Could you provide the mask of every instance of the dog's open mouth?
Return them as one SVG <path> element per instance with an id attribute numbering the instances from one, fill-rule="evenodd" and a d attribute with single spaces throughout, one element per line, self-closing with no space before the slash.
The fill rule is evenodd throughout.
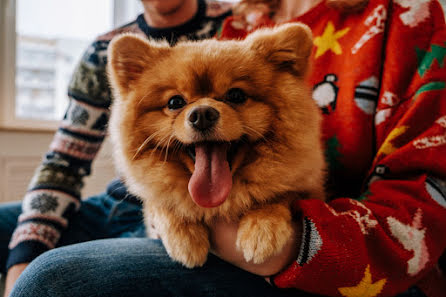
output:
<path id="1" fill-rule="evenodd" d="M 189 181 L 188 188 L 190 194 L 195 203 L 203 207 L 214 207 L 218 206 L 224 202 L 230 193 L 232 186 L 232 182 L 231 165 L 237 150 L 238 142 L 200 142 L 188 147 L 187 151 L 195 163 L 195 169 Z"/>
<path id="2" fill-rule="evenodd" d="M 231 142 L 202 142 L 197 145 L 215 145 L 220 146 L 218 145 L 224 146 L 228 146 L 226 157 L 229 164 L 229 166 L 232 170 L 232 162 L 234 158 L 238 148 L 240 144 L 240 141 L 235 141 Z M 192 145 L 187 145 L 186 150 L 187 154 L 191 157 L 195 164 L 196 158 L 196 147 L 197 143 Z"/>

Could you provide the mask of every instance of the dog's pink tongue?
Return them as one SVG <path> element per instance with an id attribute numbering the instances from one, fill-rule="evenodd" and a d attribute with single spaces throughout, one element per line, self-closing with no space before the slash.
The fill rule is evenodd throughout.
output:
<path id="1" fill-rule="evenodd" d="M 224 202 L 229 194 L 232 187 L 232 178 L 227 158 L 227 150 L 228 146 L 225 144 L 197 144 L 195 147 L 195 168 L 188 185 L 189 192 L 194 202 L 200 206 L 209 208 L 218 206 Z"/>

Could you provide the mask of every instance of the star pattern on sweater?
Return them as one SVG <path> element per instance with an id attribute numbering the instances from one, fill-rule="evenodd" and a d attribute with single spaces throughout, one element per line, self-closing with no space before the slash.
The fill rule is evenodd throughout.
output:
<path id="1" fill-rule="evenodd" d="M 341 30 L 336 31 L 336 30 L 332 22 L 328 22 L 326 26 L 322 35 L 318 36 L 314 39 L 314 43 L 317 47 L 317 52 L 316 50 L 315 59 L 321 56 L 330 50 L 337 55 L 342 54 L 342 50 L 341 46 L 337 40 L 343 37 L 351 28 L 345 28 Z"/>
<path id="2" fill-rule="evenodd" d="M 366 269 L 364 273 L 364 277 L 361 280 L 356 286 L 350 287 L 342 287 L 338 289 L 342 296 L 349 297 L 374 297 L 378 295 L 382 290 L 387 281 L 386 279 L 382 279 L 373 283 L 372 280 L 372 276 L 370 272 L 370 265 L 367 265 Z"/>
<path id="3" fill-rule="evenodd" d="M 405 133 L 409 127 L 407 126 L 403 126 L 395 128 L 391 131 L 380 148 L 377 154 L 377 156 L 379 156 L 383 154 L 386 155 L 393 153 L 397 149 L 393 143 L 393 141 L 401 135 Z"/>

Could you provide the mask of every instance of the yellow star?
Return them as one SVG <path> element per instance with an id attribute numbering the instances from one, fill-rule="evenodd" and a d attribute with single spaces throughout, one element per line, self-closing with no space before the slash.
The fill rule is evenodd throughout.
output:
<path id="1" fill-rule="evenodd" d="M 346 297 L 374 297 L 378 295 L 382 290 L 386 282 L 386 279 L 382 279 L 372 284 L 372 277 L 370 271 L 370 265 L 368 265 L 365 271 L 364 276 L 357 286 L 353 287 L 343 287 L 338 289 L 341 294 Z"/>
<path id="2" fill-rule="evenodd" d="M 342 52 L 341 47 L 337 40 L 342 37 L 348 32 L 350 28 L 346 28 L 339 31 L 335 31 L 335 28 L 332 22 L 328 22 L 321 36 L 319 36 L 314 39 L 314 43 L 317 47 L 315 58 L 317 58 L 324 54 L 328 50 L 330 50 L 339 56 Z"/>
<path id="3" fill-rule="evenodd" d="M 405 132 L 409 127 L 407 126 L 402 126 L 392 130 L 387 137 L 384 142 L 381 146 L 377 154 L 377 156 L 382 155 L 380 154 L 385 154 L 387 155 L 393 152 L 397 149 L 392 143 L 393 140 Z"/>

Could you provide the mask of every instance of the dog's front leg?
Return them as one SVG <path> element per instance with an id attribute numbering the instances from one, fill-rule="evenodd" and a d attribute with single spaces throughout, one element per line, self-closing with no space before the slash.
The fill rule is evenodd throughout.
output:
<path id="1" fill-rule="evenodd" d="M 157 213 L 152 216 L 156 228 L 159 234 L 167 252 L 171 258 L 181 263 L 186 267 L 191 268 L 201 266 L 206 262 L 208 252 L 210 247 L 209 238 L 209 232 L 207 227 L 203 223 L 197 222 L 193 222 L 182 220 L 170 213 L 157 211 Z"/>
<path id="2" fill-rule="evenodd" d="M 291 222 L 291 213 L 287 205 L 283 204 L 270 204 L 259 209 L 251 210 L 241 218 L 237 235 L 236 245 L 238 249 L 242 251 L 246 261 L 258 264 L 262 263 L 272 256 L 280 252 L 292 235 L 293 233 Z"/>

